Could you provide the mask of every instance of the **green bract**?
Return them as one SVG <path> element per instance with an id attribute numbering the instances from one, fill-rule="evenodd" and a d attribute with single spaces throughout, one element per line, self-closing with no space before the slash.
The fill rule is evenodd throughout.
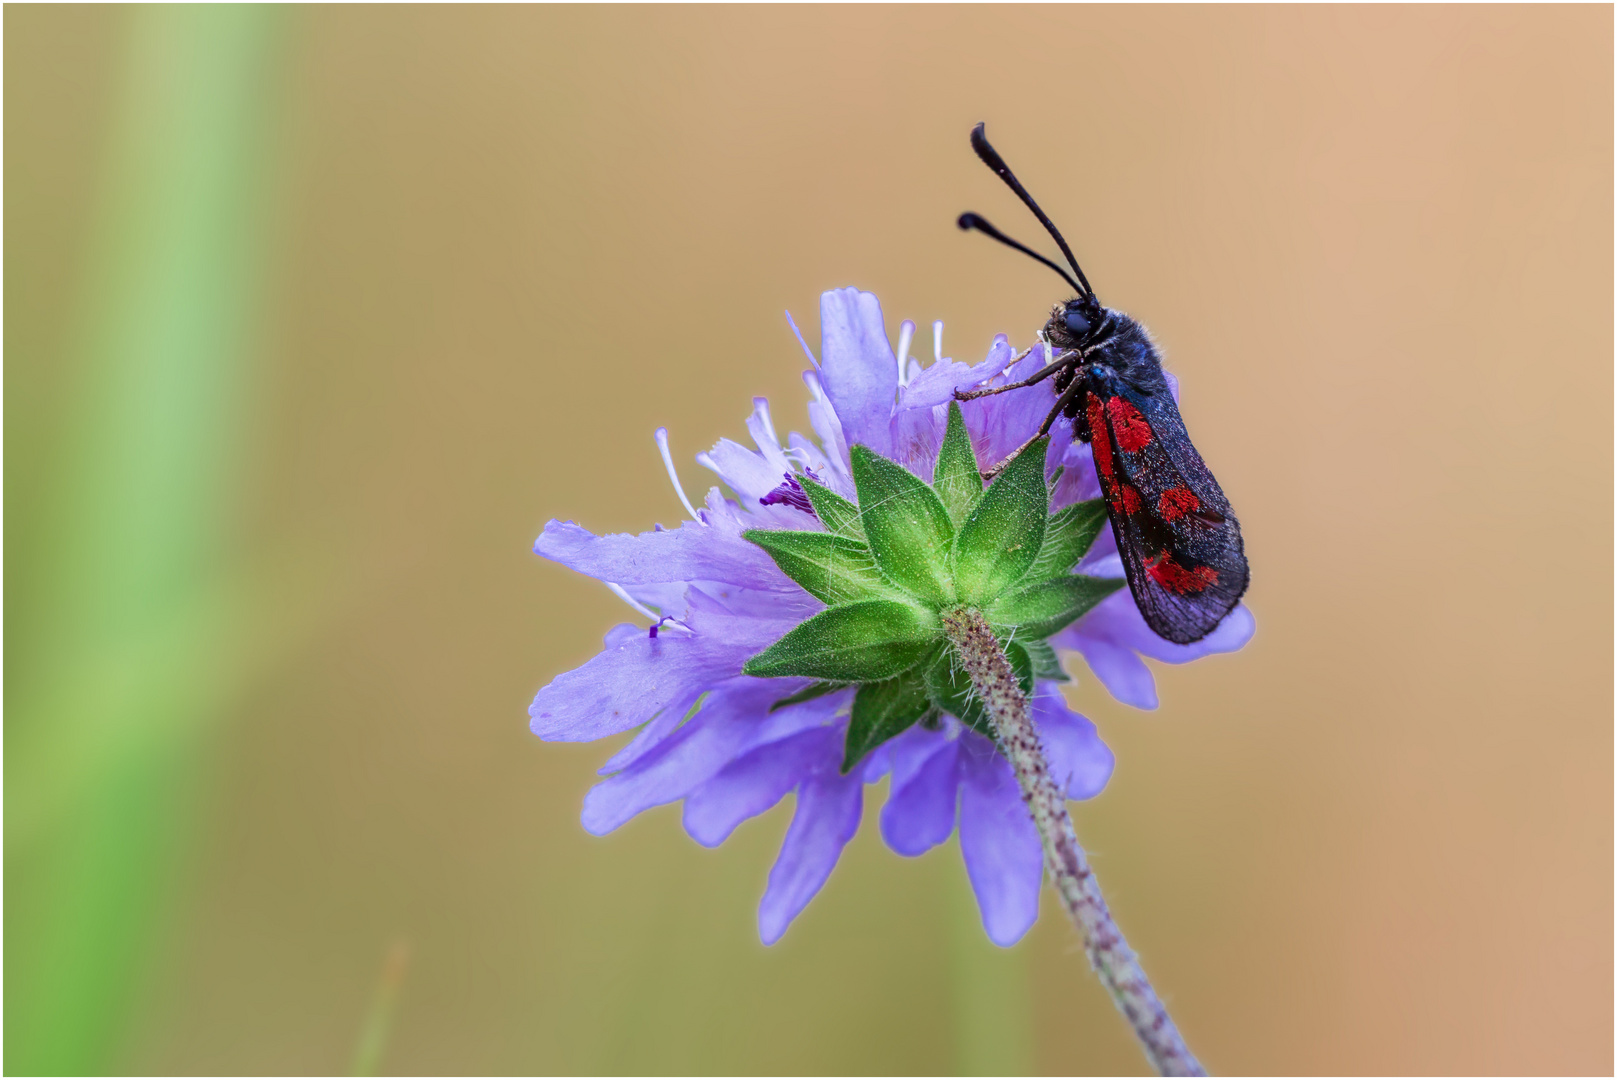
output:
<path id="1" fill-rule="evenodd" d="M 1123 583 L 1071 574 L 1105 522 L 1104 505 L 1097 499 L 1049 515 L 1045 465 L 1048 440 L 1033 443 L 985 489 L 959 405 L 952 403 L 932 485 L 860 445 L 850 453 L 858 506 L 805 477 L 799 480 L 827 532 L 750 530 L 743 535 L 769 553 L 781 570 L 828 607 L 745 663 L 745 674 L 766 677 L 808 677 L 820 680 L 776 707 L 856 683 L 842 771 L 850 771 L 868 752 L 917 723 L 933 724 L 947 712 L 987 735 L 992 732 L 943 633 L 940 613 L 969 606 L 983 612 L 1028 692 L 1036 679 L 1066 679 L 1046 638 L 1078 619 Z"/>

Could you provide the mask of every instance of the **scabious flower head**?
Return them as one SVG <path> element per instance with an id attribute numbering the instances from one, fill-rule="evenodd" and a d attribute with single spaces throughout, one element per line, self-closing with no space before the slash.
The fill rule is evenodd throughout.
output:
<path id="1" fill-rule="evenodd" d="M 710 489 L 698 510 L 680 486 L 664 430 L 656 434 L 665 464 L 690 520 L 641 534 L 596 536 L 572 522 L 549 521 L 534 550 L 602 582 L 652 623 L 615 626 L 598 656 L 539 690 L 530 711 L 532 731 L 544 739 L 581 742 L 639 729 L 605 764 L 583 807 L 584 828 L 603 835 L 650 807 L 683 799 L 684 828 L 699 843 L 715 847 L 740 824 L 796 792 L 796 809 L 760 906 L 760 936 L 772 944 L 824 883 L 860 823 L 864 785 L 891 777 L 880 825 L 884 841 L 900 855 L 917 856 L 959 831 L 962 852 L 989 938 L 1004 946 L 1018 941 L 1036 919 L 1042 872 L 1041 843 L 1010 772 L 932 630 L 937 609 L 965 600 L 984 607 L 1025 681 L 1052 771 L 1074 800 L 1097 795 L 1111 774 L 1114 759 L 1087 719 L 1068 709 L 1056 684 L 1065 680 L 1052 648 L 1078 651 L 1115 698 L 1144 709 L 1156 707 L 1153 679 L 1141 656 L 1177 663 L 1241 647 L 1252 634 L 1251 615 L 1239 607 L 1208 638 L 1189 646 L 1169 644 L 1148 630 L 1126 587 L 1109 528 L 1103 525 L 1089 449 L 1061 422 L 1043 444 L 984 494 L 975 467 L 1000 462 L 1034 433 L 1055 399 L 1049 382 L 951 407 L 953 390 L 1019 380 L 1048 361 L 1042 344 L 1018 359 L 1002 335 L 975 367 L 941 357 L 941 323 L 934 326 L 934 363 L 925 367 L 907 355 L 914 325 L 905 322 L 895 357 L 875 296 L 846 288 L 821 297 L 822 355 L 805 374 L 814 440 L 794 432 L 781 444 L 765 400 L 756 398 L 747 426 L 756 451 L 726 439 L 698 458 L 736 497 Z M 944 553 L 904 566 L 872 559 L 883 539 L 865 535 L 878 488 L 931 513 L 935 532 L 913 538 L 918 549 L 977 531 L 977 562 L 957 569 Z M 1066 538 L 1066 564 L 1029 569 L 1046 536 Z M 872 612 L 909 627 L 897 642 L 858 629 Z M 1037 534 L 1024 558 L 992 530 L 1020 527 Z M 1003 488 L 1005 510 L 972 512 Z M 1046 592 L 1030 600 L 1032 579 L 1047 583 Z"/>

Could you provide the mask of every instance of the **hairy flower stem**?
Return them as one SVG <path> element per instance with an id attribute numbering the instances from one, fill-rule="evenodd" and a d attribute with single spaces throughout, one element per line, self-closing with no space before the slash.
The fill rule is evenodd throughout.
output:
<path id="1" fill-rule="evenodd" d="M 1082 936 L 1091 965 L 1129 1023 L 1151 1063 L 1163 1076 L 1201 1076 L 1206 1072 L 1191 1053 L 1113 919 L 1073 828 L 1063 792 L 1054 782 L 1025 696 L 1005 655 L 982 614 L 965 607 L 942 614 L 944 630 L 993 723 L 1001 747 L 1012 766 L 1043 843 L 1046 868 L 1066 910 Z"/>

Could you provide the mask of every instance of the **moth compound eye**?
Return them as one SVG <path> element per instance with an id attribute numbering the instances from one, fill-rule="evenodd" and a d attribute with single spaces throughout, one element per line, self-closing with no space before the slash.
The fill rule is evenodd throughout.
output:
<path id="1" fill-rule="evenodd" d="M 1064 316 L 1064 320 L 1067 330 L 1075 335 L 1082 336 L 1089 332 L 1091 325 L 1088 319 L 1081 310 L 1074 309 L 1066 312 Z"/>

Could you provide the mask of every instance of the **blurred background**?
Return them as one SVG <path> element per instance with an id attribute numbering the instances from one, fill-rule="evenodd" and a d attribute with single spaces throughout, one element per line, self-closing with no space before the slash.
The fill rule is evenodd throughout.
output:
<path id="1" fill-rule="evenodd" d="M 1076 815 L 1118 916 L 1205 1063 L 1222 1073 L 1611 1073 L 1612 1047 L 1613 16 L 1610 7 L 1275 8 L 10 7 L 5 17 L 5 1066 L 7 1072 L 1131 1073 L 1144 1065 L 1053 904 L 1017 949 L 997 951 L 980 934 L 954 843 L 913 861 L 886 852 L 873 829 L 881 791 L 832 880 L 776 948 L 758 944 L 754 911 L 791 807 L 779 806 L 712 852 L 685 838 L 671 806 L 598 839 L 578 827 L 578 806 L 608 746 L 543 744 L 526 732 L 526 702 L 630 614 L 606 589 L 530 554 L 546 518 L 629 532 L 681 517 L 651 437 L 666 424 L 688 486 L 707 485 L 690 456 L 742 428 L 752 395 L 770 396 L 779 426 L 806 429 L 800 355 L 782 309 L 816 342 L 819 292 L 850 283 L 879 293 L 889 322 L 946 320 L 945 353 L 975 362 L 998 330 L 1026 344 L 1062 291 L 1048 271 L 952 224 L 968 208 L 1045 245 L 965 141 L 978 119 L 1065 231 L 1105 299 L 1149 324 L 1183 382 L 1185 418 L 1245 523 L 1259 635 L 1245 652 L 1159 672 L 1160 711 L 1115 705 L 1074 657 L 1072 696 L 1118 753 L 1114 782 Z"/>

